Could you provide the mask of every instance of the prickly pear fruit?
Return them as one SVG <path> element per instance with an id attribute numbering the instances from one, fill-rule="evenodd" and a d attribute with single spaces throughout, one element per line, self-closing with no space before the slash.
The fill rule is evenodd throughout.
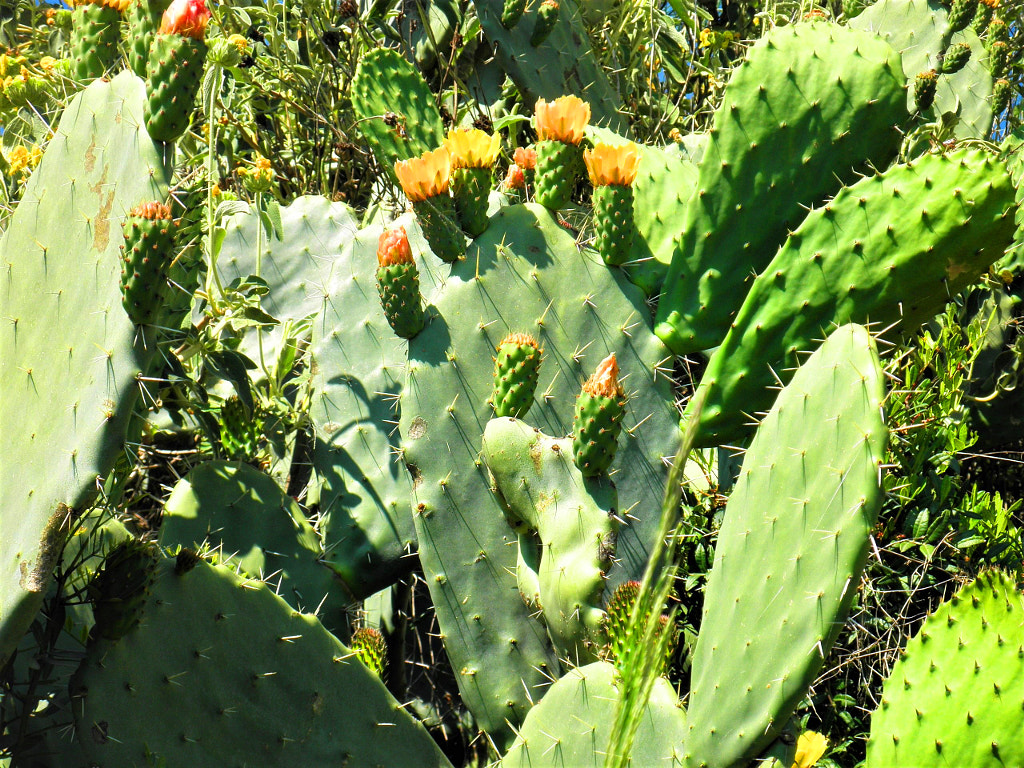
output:
<path id="1" fill-rule="evenodd" d="M 530 41 L 531 46 L 536 47 L 541 45 L 549 36 L 557 23 L 559 10 L 559 5 L 557 0 L 543 0 L 538 10 L 534 28 Z"/>
<path id="2" fill-rule="evenodd" d="M 161 308 L 166 292 L 165 278 L 174 254 L 173 244 L 176 229 L 169 206 L 156 202 L 148 202 L 136 206 L 122 224 L 125 243 L 123 247 L 123 265 L 121 279 L 122 303 L 130 319 L 137 325 L 153 323 Z"/>
<path id="3" fill-rule="evenodd" d="M 258 452 L 258 430 L 254 419 L 246 406 L 237 395 L 232 395 L 223 403 L 220 414 L 221 442 L 226 455 L 231 459 L 240 460 L 246 460 L 254 458 Z"/>
<path id="4" fill-rule="evenodd" d="M 92 603 L 95 622 L 93 633 L 107 640 L 118 640 L 133 628 L 139 619 L 151 586 L 155 568 L 159 559 L 158 546 L 131 538 L 113 549 L 104 562 L 103 568 L 88 586 L 87 593 Z"/>
<path id="5" fill-rule="evenodd" d="M 519 22 L 524 12 L 526 4 L 526 0 L 504 0 L 503 8 L 501 16 L 501 23 L 504 28 L 511 29 Z"/>
<path id="6" fill-rule="evenodd" d="M 595 476 L 606 472 L 614 459 L 618 439 L 625 410 L 626 396 L 618 378 L 618 365 L 614 352 L 600 363 L 594 373 L 584 384 L 576 402 L 573 443 L 575 463 L 584 476 Z"/>
<path id="7" fill-rule="evenodd" d="M 987 27 L 985 43 L 988 48 L 995 42 L 1008 42 L 1009 36 L 1009 28 L 1006 22 L 1000 18 L 996 17 L 991 20 Z"/>
<path id="8" fill-rule="evenodd" d="M 1000 40 L 991 43 L 988 48 L 988 57 L 989 69 L 994 78 L 999 78 L 1005 77 L 1009 66 L 1010 49 L 1009 44 Z"/>
<path id="9" fill-rule="evenodd" d="M 965 42 L 962 42 L 953 44 L 944 52 L 940 69 L 942 74 L 953 74 L 959 71 L 965 66 L 969 59 L 971 54 L 971 50 L 969 44 Z"/>
<path id="10" fill-rule="evenodd" d="M 128 0 L 104 0 L 100 2 L 86 2 L 78 4 L 73 13 L 71 40 L 72 73 L 74 78 L 81 81 L 90 81 L 100 77 L 115 65 L 118 55 L 118 45 L 120 41 L 120 31 L 121 13 Z"/>
<path id="11" fill-rule="evenodd" d="M 500 149 L 500 136 L 496 133 L 490 135 L 478 129 L 450 131 L 445 143 L 451 157 L 452 175 L 452 189 L 456 209 L 462 229 L 471 237 L 476 237 L 486 229 L 488 224 L 487 209 L 491 178 L 491 170 Z"/>
<path id="12" fill-rule="evenodd" d="M 916 76 L 914 86 L 914 96 L 916 109 L 919 111 L 925 111 L 931 106 L 934 100 L 936 90 L 938 74 L 936 70 L 932 69 L 920 73 Z"/>
<path id="13" fill-rule="evenodd" d="M 629 258 L 635 231 L 633 219 L 633 197 L 632 184 L 636 176 L 640 160 L 640 156 L 634 145 L 611 146 L 598 143 L 593 149 L 584 151 L 584 159 L 591 182 L 594 186 L 593 203 L 593 212 L 597 251 L 608 266 L 619 266 L 626 262 Z"/>
<path id="14" fill-rule="evenodd" d="M 418 270 L 413 258 L 405 227 L 385 231 L 380 235 L 377 255 L 379 264 L 376 276 L 378 290 L 385 316 L 396 335 L 408 339 L 414 337 L 423 328 L 424 314 L 421 299 Z"/>
<path id="15" fill-rule="evenodd" d="M 387 668 L 387 648 L 385 640 L 381 632 L 377 629 L 370 627 L 361 627 L 353 632 L 350 643 L 350 647 L 364 665 L 380 678 L 384 678 Z"/>
<path id="16" fill-rule="evenodd" d="M 147 80 L 147 72 L 149 49 L 160 25 L 162 15 L 169 4 L 169 0 L 132 0 L 125 15 L 128 31 L 126 37 L 127 56 L 130 69 L 143 80 Z"/>
<path id="17" fill-rule="evenodd" d="M 953 0 L 948 16 L 948 22 L 950 30 L 953 33 L 961 31 L 969 25 L 975 17 L 978 6 L 978 0 Z"/>
<path id="18" fill-rule="evenodd" d="M 602 624 L 602 628 L 605 639 L 605 646 L 602 650 L 602 658 L 611 662 L 621 671 L 625 668 L 627 656 L 636 649 L 635 642 L 631 642 L 628 633 L 630 617 L 638 598 L 641 585 L 639 581 L 628 581 L 619 585 L 607 601 L 605 617 Z M 673 634 L 669 641 L 665 656 L 661 661 L 660 674 L 664 674 L 674 654 L 678 639 L 678 634 L 675 627 L 669 625 L 669 616 L 661 616 L 657 637 L 667 630 Z M 640 617 L 640 627 L 644 626 L 647 617 Z"/>
<path id="19" fill-rule="evenodd" d="M 510 333 L 498 344 L 494 372 L 494 383 L 492 399 L 496 417 L 504 417 L 523 418 L 532 405 L 538 381 L 542 352 L 536 340 L 531 335 L 520 333 Z"/>
<path id="20" fill-rule="evenodd" d="M 451 179 L 451 158 L 447 147 L 442 147 L 413 159 L 396 161 L 395 171 L 406 195 L 410 201 L 424 235 L 432 251 L 445 262 L 454 263 L 465 254 L 465 239 L 457 224 L 454 204 L 448 193 Z"/>
<path id="21" fill-rule="evenodd" d="M 980 0 L 977 6 L 975 16 L 972 22 L 972 28 L 979 36 L 984 33 L 992 19 L 993 13 L 997 4 L 997 0 Z"/>
<path id="22" fill-rule="evenodd" d="M 168 143 L 175 141 L 185 132 L 200 84 L 208 47 L 203 38 L 210 15 L 204 0 L 174 0 L 164 13 L 160 28 L 149 49 L 148 65 L 147 98 L 144 113 L 147 130 L 154 140 Z"/>
<path id="23" fill-rule="evenodd" d="M 992 102 L 993 112 L 997 115 L 1002 113 L 1009 105 L 1012 93 L 1009 81 L 1005 79 L 998 79 L 993 86 L 993 93 Z"/>
<path id="24" fill-rule="evenodd" d="M 564 96 L 552 102 L 538 100 L 535 110 L 535 120 L 538 139 L 537 145 L 536 201 L 552 210 L 558 210 L 568 205 L 582 162 L 580 143 L 591 114 L 590 106 L 576 96 Z"/>

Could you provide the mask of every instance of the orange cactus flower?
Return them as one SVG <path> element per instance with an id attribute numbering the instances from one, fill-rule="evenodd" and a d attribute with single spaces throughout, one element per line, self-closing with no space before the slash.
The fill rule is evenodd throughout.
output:
<path id="1" fill-rule="evenodd" d="M 406 230 L 404 225 L 385 231 L 380 235 L 377 254 L 379 266 L 383 267 L 398 264 L 414 262 Z"/>
<path id="2" fill-rule="evenodd" d="M 174 34 L 195 39 L 203 39 L 211 15 L 204 0 L 174 0 L 163 15 L 161 25 L 159 30 L 160 34 Z"/>
<path id="3" fill-rule="evenodd" d="M 521 189 L 525 187 L 525 179 L 523 171 L 517 164 L 514 163 L 509 166 L 506 178 L 503 183 L 504 189 L 508 190 L 517 189 Z"/>
<path id="4" fill-rule="evenodd" d="M 455 129 L 450 131 L 445 141 L 445 145 L 451 156 L 451 163 L 453 168 L 490 168 L 494 163 L 500 149 L 500 136 L 496 133 L 489 135 L 480 129 Z"/>
<path id="5" fill-rule="evenodd" d="M 128 9 L 131 0 L 74 0 L 68 3 L 69 6 L 74 7 L 86 5 L 97 5 L 109 7 L 122 13 Z M 50 23 L 49 10 L 47 20 L 48 26 Z"/>
<path id="6" fill-rule="evenodd" d="M 631 186 L 636 177 L 640 160 L 640 155 L 634 143 L 613 146 L 604 144 L 597 144 L 592 150 L 584 150 L 584 160 L 586 164 L 591 182 L 594 186 L 605 186 L 610 185 Z"/>
<path id="7" fill-rule="evenodd" d="M 616 357 L 613 352 L 600 363 L 595 371 L 583 385 L 582 390 L 592 396 L 598 397 L 619 398 L 624 397 L 624 391 L 619 381 L 619 370 Z"/>
<path id="8" fill-rule="evenodd" d="M 448 192 L 451 169 L 451 159 L 448 149 L 443 146 L 436 150 L 428 152 L 417 158 L 396 162 L 395 171 L 406 195 L 411 202 L 420 202 Z"/>
<path id="9" fill-rule="evenodd" d="M 524 171 L 536 169 L 537 161 L 537 154 L 535 149 L 531 148 L 518 147 L 514 150 L 513 159 L 515 164 Z"/>
<path id="10" fill-rule="evenodd" d="M 591 114 L 590 105 L 574 95 L 560 97 L 552 102 L 546 102 L 542 99 L 538 100 L 535 110 L 535 122 L 539 140 L 554 140 L 569 144 L 577 145 L 582 141 L 585 129 L 590 119 Z"/>

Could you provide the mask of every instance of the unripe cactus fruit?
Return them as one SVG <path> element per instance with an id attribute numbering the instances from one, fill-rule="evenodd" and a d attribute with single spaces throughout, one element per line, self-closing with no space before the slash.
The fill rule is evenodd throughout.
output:
<path id="1" fill-rule="evenodd" d="M 71 40 L 71 56 L 73 64 L 72 74 L 75 79 L 83 81 L 90 81 L 100 77 L 115 65 L 118 55 L 118 45 L 120 41 L 120 29 L 121 13 L 127 5 L 127 0 L 104 0 L 100 2 L 83 2 L 78 4 L 73 13 Z"/>
<path id="2" fill-rule="evenodd" d="M 586 126 L 590 119 L 591 113 L 589 105 L 576 96 L 564 96 L 552 102 L 538 100 L 535 110 L 535 120 L 538 139 L 537 146 L 536 201 L 553 211 L 568 206 L 582 162 L 580 146 Z"/>
<path id="3" fill-rule="evenodd" d="M 640 581 L 628 581 L 619 585 L 607 601 L 605 619 L 601 622 L 606 645 L 602 650 L 602 658 L 611 662 L 621 671 L 625 668 L 628 655 L 636 650 L 635 640 L 631 642 L 628 633 L 630 617 L 638 598 L 641 586 Z M 678 634 L 674 626 L 670 627 L 668 616 L 661 616 L 657 637 L 667 630 L 672 632 L 664 657 L 660 660 L 661 664 L 659 674 L 664 675 L 677 646 Z M 639 627 L 644 627 L 647 617 L 639 617 Z"/>
<path id="4" fill-rule="evenodd" d="M 991 21 L 995 8 L 998 4 L 998 0 L 980 0 L 977 6 L 975 15 L 971 27 L 979 36 L 983 34 Z"/>
<path id="5" fill-rule="evenodd" d="M 932 69 L 920 73 L 916 76 L 914 86 L 914 96 L 916 109 L 919 111 L 924 111 L 928 109 L 934 101 L 938 74 L 936 70 Z"/>
<path id="6" fill-rule="evenodd" d="M 146 81 L 147 75 L 149 49 L 160 25 L 162 16 L 168 5 L 170 0 L 132 0 L 125 15 L 128 29 L 125 41 L 129 66 L 136 75 Z"/>
<path id="7" fill-rule="evenodd" d="M 130 319 L 137 325 L 152 323 L 161 309 L 166 292 L 165 277 L 173 258 L 175 226 L 169 206 L 156 202 L 147 202 L 136 206 L 122 224 L 125 243 L 122 247 L 123 261 L 121 280 L 122 304 Z"/>
<path id="8" fill-rule="evenodd" d="M 376 275 L 378 290 L 386 319 L 397 335 L 407 339 L 414 337 L 423 328 L 424 314 L 422 306 L 418 271 L 413 258 L 405 227 L 398 227 L 383 232 L 380 237 L 377 254 L 379 265 Z"/>
<path id="9" fill-rule="evenodd" d="M 159 559 L 158 548 L 153 544 L 131 539 L 117 546 L 106 558 L 103 568 L 88 586 L 88 595 L 92 603 L 95 620 L 94 634 L 109 640 L 118 640 L 133 628 L 138 622 L 153 581 L 154 571 Z"/>
<path id="10" fill-rule="evenodd" d="M 148 64 L 147 98 L 144 113 L 147 130 L 155 141 L 174 142 L 185 132 L 199 87 L 208 48 L 203 38 L 210 15 L 204 0 L 174 0 L 164 13 L 159 31 L 150 46 Z"/>
<path id="11" fill-rule="evenodd" d="M 942 55 L 942 61 L 940 70 L 942 74 L 953 74 L 959 71 L 965 66 L 969 59 L 971 54 L 971 50 L 969 44 L 965 42 L 959 42 L 951 45 Z"/>
<path id="12" fill-rule="evenodd" d="M 492 167 L 500 149 L 500 136 L 496 133 L 490 135 L 478 129 L 457 129 L 450 132 L 444 143 L 450 154 L 452 170 L 452 190 L 460 223 L 464 231 L 473 238 L 482 234 L 488 225 L 487 209 Z"/>
<path id="13" fill-rule="evenodd" d="M 1009 34 L 1009 28 L 1005 21 L 1000 18 L 996 17 L 991 20 L 987 27 L 985 44 L 990 48 L 992 44 L 999 41 L 1008 42 Z"/>
<path id="14" fill-rule="evenodd" d="M 526 0 L 504 0 L 503 8 L 501 16 L 501 23 L 504 28 L 511 29 L 519 22 L 524 12 L 526 4 Z"/>
<path id="15" fill-rule="evenodd" d="M 230 458 L 236 460 L 252 460 L 258 452 L 258 430 L 254 419 L 246 406 L 237 395 L 232 395 L 222 404 L 220 416 L 221 441 L 225 454 Z"/>
<path id="16" fill-rule="evenodd" d="M 383 678 L 387 669 L 387 648 L 385 640 L 381 632 L 377 629 L 369 627 L 361 627 L 353 632 L 350 643 L 351 648 L 366 667 L 379 677 Z"/>
<path id="17" fill-rule="evenodd" d="M 994 113 L 998 115 L 1004 111 L 1009 105 L 1012 94 L 1011 85 L 1006 79 L 999 79 L 994 83 L 993 90 L 992 104 Z"/>
<path id="18" fill-rule="evenodd" d="M 1009 64 L 1010 50 L 1008 43 L 997 39 L 988 46 L 989 65 L 989 69 L 994 78 L 1001 78 L 1006 76 Z"/>
<path id="19" fill-rule="evenodd" d="M 406 195 L 410 201 L 426 240 L 435 254 L 444 261 L 451 263 L 459 260 L 465 252 L 465 239 L 457 226 L 455 207 L 448 193 L 451 177 L 451 157 L 446 146 L 427 152 L 419 157 L 395 162 L 395 171 Z"/>
<path id="20" fill-rule="evenodd" d="M 633 217 L 633 197 L 632 184 L 636 177 L 641 157 L 634 144 L 616 146 L 598 144 L 591 150 L 585 150 L 583 155 L 591 182 L 594 186 L 593 211 L 597 250 L 608 266 L 620 266 L 628 260 L 635 232 Z"/>
<path id="21" fill-rule="evenodd" d="M 618 379 L 619 373 L 617 359 L 613 353 L 600 363 L 594 373 L 584 384 L 576 402 L 573 441 L 574 461 L 584 476 L 596 476 L 606 472 L 613 462 L 626 404 L 626 396 Z"/>
<path id="22" fill-rule="evenodd" d="M 968 26 L 972 21 L 976 14 L 978 6 L 978 0 L 953 0 L 948 16 L 948 21 L 951 33 L 959 32 Z"/>
<path id="23" fill-rule="evenodd" d="M 532 336 L 522 333 L 510 333 L 498 344 L 495 362 L 492 401 L 496 417 L 523 418 L 532 405 L 539 377 L 539 370 L 543 351 Z"/>
<path id="24" fill-rule="evenodd" d="M 538 10 L 534 28 L 530 41 L 531 46 L 536 47 L 541 45 L 549 36 L 557 23 L 559 10 L 559 5 L 557 0 L 543 0 Z"/>

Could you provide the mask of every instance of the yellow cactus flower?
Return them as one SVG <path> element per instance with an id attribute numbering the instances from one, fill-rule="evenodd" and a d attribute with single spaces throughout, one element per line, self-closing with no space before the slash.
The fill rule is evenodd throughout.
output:
<path id="1" fill-rule="evenodd" d="M 538 139 L 558 141 L 568 144 L 578 145 L 583 139 L 584 131 L 591 117 L 591 110 L 589 105 L 578 97 L 570 95 L 561 97 L 552 102 L 546 102 L 542 99 L 538 100 L 535 110 L 535 120 Z"/>
<path id="2" fill-rule="evenodd" d="M 43 72 L 47 74 L 51 74 L 56 66 L 57 62 L 55 58 L 51 56 L 44 56 L 39 60 L 39 65 Z"/>
<path id="3" fill-rule="evenodd" d="M 443 146 L 436 150 L 427 152 L 417 158 L 396 162 L 395 170 L 407 198 L 413 202 L 420 202 L 448 192 L 451 168 L 451 158 L 447 147 Z"/>
<path id="4" fill-rule="evenodd" d="M 810 768 L 815 765 L 825 752 L 829 744 L 827 738 L 821 734 L 811 731 L 804 731 L 798 738 L 796 751 L 792 768 Z"/>
<path id="5" fill-rule="evenodd" d="M 127 10 L 130 4 L 131 0 L 69 0 L 68 5 L 74 7 L 86 5 L 100 5 L 109 7 L 122 13 Z"/>
<path id="6" fill-rule="evenodd" d="M 500 136 L 496 133 L 489 135 L 480 129 L 455 129 L 450 131 L 445 141 L 445 145 L 450 155 L 452 168 L 490 168 L 494 163 L 500 149 Z"/>
<path id="7" fill-rule="evenodd" d="M 635 144 L 628 143 L 614 146 L 603 144 L 596 144 L 593 150 L 584 150 L 584 157 L 591 183 L 595 186 L 605 186 L 610 185 L 631 186 L 636 177 L 640 160 L 640 155 Z"/>
<path id="8" fill-rule="evenodd" d="M 231 35 L 227 38 L 227 42 L 234 46 L 239 52 L 244 54 L 248 49 L 249 43 L 245 37 L 236 33 Z"/>
<path id="9" fill-rule="evenodd" d="M 9 152 L 7 159 L 9 167 L 8 174 L 12 177 L 16 174 L 23 172 L 28 167 L 30 158 L 28 149 L 26 147 L 19 145 Z"/>

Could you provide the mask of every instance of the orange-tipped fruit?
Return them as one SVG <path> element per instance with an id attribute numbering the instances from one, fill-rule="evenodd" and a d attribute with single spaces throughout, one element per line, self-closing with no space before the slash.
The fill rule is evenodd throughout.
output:
<path id="1" fill-rule="evenodd" d="M 381 267 L 410 263 L 414 262 L 406 230 L 403 226 L 383 231 L 380 236 L 377 253 L 378 261 Z"/>

